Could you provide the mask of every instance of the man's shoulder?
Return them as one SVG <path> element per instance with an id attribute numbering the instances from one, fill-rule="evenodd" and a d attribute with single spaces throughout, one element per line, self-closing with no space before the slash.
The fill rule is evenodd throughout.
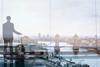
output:
<path id="1" fill-rule="evenodd" d="M 2 25 L 9 25 L 7 24 L 14 25 L 13 23 L 8 23 L 6 22 Z"/>
<path id="2" fill-rule="evenodd" d="M 3 26 L 4 26 L 8 23 L 4 23 Z"/>
<path id="3" fill-rule="evenodd" d="M 9 24 L 13 25 L 15 24 L 11 23 Z"/>

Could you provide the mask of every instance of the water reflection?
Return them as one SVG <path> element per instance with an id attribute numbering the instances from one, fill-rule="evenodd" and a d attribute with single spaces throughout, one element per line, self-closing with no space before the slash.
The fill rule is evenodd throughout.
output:
<path id="1" fill-rule="evenodd" d="M 86 65 L 86 64 L 90 66 L 90 67 L 98 67 L 99 65 L 97 66 L 97 64 L 100 60 L 100 57 L 96 54 L 92 52 L 91 54 L 91 52 L 87 52 L 87 50 L 85 49 L 81 49 L 80 48 L 79 53 L 78 55 L 74 55 L 73 52 L 73 46 L 71 45 L 66 44 L 68 45 L 65 44 L 67 43 L 59 43 L 60 51 L 61 52 L 57 55 L 54 54 L 54 47 L 53 43 L 50 43 L 50 44 L 46 45 L 34 45 L 32 44 L 24 45 L 25 49 L 25 55 L 24 53 L 25 59 L 24 58 L 25 67 L 35 67 L 33 66 L 40 67 L 55 67 L 53 66 L 58 67 L 60 66 L 65 67 L 69 65 L 69 67 L 72 66 L 74 67 L 77 63 L 77 67 L 79 63 L 80 64 L 84 66 Z M 16 48 L 15 52 L 20 53 L 20 48 L 22 47 L 18 46 L 23 44 L 20 44 L 18 45 L 13 46 L 13 50 L 14 49 Z M 13 63 L 16 67 L 16 61 L 15 58 Z M 2 62 L 1 64 L 3 63 L 3 59 L 2 58 Z M 8 60 L 8 65 L 9 63 L 9 58 Z M 3 47 L 0 47 L 1 51 L 2 50 L 1 48 Z M 52 44 L 52 46 L 50 45 L 51 44 Z M 14 56 L 16 57 L 15 54 Z M 22 52 L 21 54 L 23 54 Z M 83 53 L 84 52 L 86 53 Z"/>

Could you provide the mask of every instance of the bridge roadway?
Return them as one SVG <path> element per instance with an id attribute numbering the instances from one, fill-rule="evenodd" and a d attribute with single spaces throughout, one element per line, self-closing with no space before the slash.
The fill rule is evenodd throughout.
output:
<path id="1" fill-rule="evenodd" d="M 81 58 L 87 58 L 85 57 L 89 58 L 93 58 L 97 57 L 95 58 L 99 57 L 100 59 L 100 54 L 97 54 L 97 53 L 93 51 L 83 50 L 79 50 L 78 54 L 75 55 L 73 51 L 75 50 L 69 50 L 71 51 L 67 50 L 69 51 L 65 50 L 67 51 L 60 51 L 59 55 L 60 55 L 67 58 L 78 58 L 76 57 Z M 4 46 L 0 46 L 1 51 L 0 49 L 0 55 L 2 55 L 1 57 L 3 58 L 3 54 L 4 54 L 3 50 L 2 50 Z M 31 55 L 31 56 L 36 54 L 33 52 L 25 52 L 25 55 Z M 54 51 L 50 51 L 49 49 L 48 53 L 48 57 L 50 54 L 54 54 Z M 54 46 L 42 46 L 46 48 L 48 47 L 51 48 L 54 48 Z M 60 46 L 60 48 L 71 47 L 69 46 Z M 16 52 L 13 52 L 13 55 L 16 55 Z M 10 55 L 9 51 L 8 53 L 5 53 L 9 55 Z"/>
<path id="2" fill-rule="evenodd" d="M 61 56 L 67 58 L 83 58 L 92 59 L 99 58 L 100 60 L 100 55 L 96 54 L 92 52 L 83 52 L 76 55 L 73 54 L 73 52 L 60 52 L 59 56 Z M 32 52 L 25 52 L 25 54 L 23 54 L 29 58 L 27 59 L 31 59 L 35 57 L 36 55 Z M 0 56 L 1 54 L 0 58 L 4 58 L 3 57 L 4 52 L 0 52 Z M 50 57 L 55 54 L 51 52 L 51 53 L 48 54 L 48 57 Z M 14 57 L 16 54 L 14 51 L 13 53 Z M 10 55 L 10 53 L 5 54 L 8 55 Z M 42 57 L 45 55 L 40 55 Z M 50 56 L 50 54 L 51 54 L 51 55 Z"/>

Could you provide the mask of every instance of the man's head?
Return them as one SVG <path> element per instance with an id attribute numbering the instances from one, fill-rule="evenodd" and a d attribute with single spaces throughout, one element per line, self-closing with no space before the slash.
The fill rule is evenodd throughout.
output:
<path id="1" fill-rule="evenodd" d="M 10 18 L 12 17 L 8 16 L 6 17 L 7 21 L 10 21 L 12 19 Z"/>

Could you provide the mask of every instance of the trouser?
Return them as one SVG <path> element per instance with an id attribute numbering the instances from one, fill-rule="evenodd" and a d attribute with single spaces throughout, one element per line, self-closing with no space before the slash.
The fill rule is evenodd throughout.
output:
<path id="1" fill-rule="evenodd" d="M 8 58 L 10 61 L 10 67 L 13 67 L 13 46 L 11 45 L 8 47 L 7 45 L 4 45 L 4 67 L 7 67 L 8 66 L 7 63 L 8 65 L 7 60 Z M 9 52 L 10 50 L 9 54 L 7 50 L 9 48 L 10 49 Z M 8 56 L 10 57 L 7 57 Z"/>
<path id="2" fill-rule="evenodd" d="M 9 46 L 10 50 L 10 67 L 13 67 L 13 46 Z"/>

